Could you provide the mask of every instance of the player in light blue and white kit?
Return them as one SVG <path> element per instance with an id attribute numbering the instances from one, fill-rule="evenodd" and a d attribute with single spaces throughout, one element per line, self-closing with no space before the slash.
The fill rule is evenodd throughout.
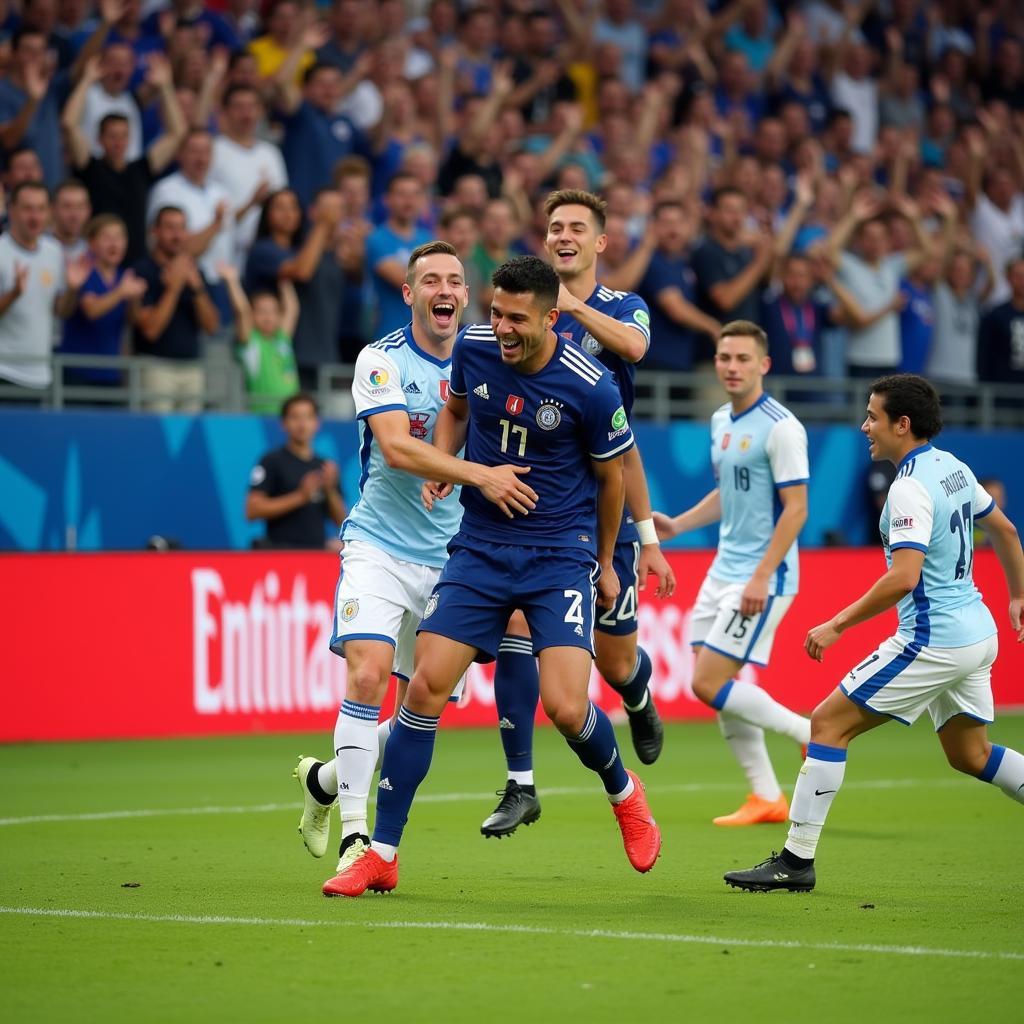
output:
<path id="1" fill-rule="evenodd" d="M 764 729 L 770 729 L 805 745 L 810 735 L 809 721 L 775 701 L 767 692 L 750 682 L 734 679 L 744 664 L 767 665 L 776 630 L 798 590 L 797 536 L 806 518 L 809 474 L 806 431 L 797 419 L 763 390 L 763 379 L 770 367 L 764 330 L 745 320 L 724 325 L 716 345 L 716 371 L 731 400 L 712 415 L 712 460 L 718 487 L 689 510 L 671 519 L 657 512 L 654 516 L 659 535 L 664 538 L 717 521 L 721 523 L 717 555 L 700 590 L 690 621 L 691 643 L 698 648 L 692 684 L 694 694 L 717 711 L 723 735 L 747 777 L 751 792 L 738 811 L 712 819 L 719 826 L 740 826 L 785 821 L 789 806 L 779 785 L 765 744 Z"/>
<path id="2" fill-rule="evenodd" d="M 420 476 L 475 486 L 507 516 L 532 509 L 535 492 L 516 476 L 529 470 L 506 466 L 486 467 L 443 453 L 431 444 L 436 417 L 447 399 L 452 347 L 468 297 L 463 268 L 450 244 L 433 241 L 412 252 L 404 295 L 412 311 L 412 323 L 362 350 L 357 358 L 352 390 L 359 422 L 361 473 L 359 498 L 340 532 L 346 547 L 336 594 L 332 650 L 347 660 L 346 696 L 338 715 L 334 738 L 335 758 L 326 762 L 303 756 L 296 769 L 305 802 L 299 832 L 313 856 L 323 856 L 328 841 L 330 808 L 338 796 L 342 822 L 341 862 L 345 867 L 368 847 L 367 798 L 372 776 L 390 728 L 390 720 L 377 724 L 390 675 L 400 678 L 400 699 L 411 673 L 416 630 L 447 555 L 446 546 L 460 524 L 461 506 L 451 501 L 431 515 L 422 505 Z"/>
<path id="3" fill-rule="evenodd" d="M 926 379 L 904 373 L 874 381 L 862 430 L 868 437 L 873 460 L 890 460 L 898 469 L 879 522 L 888 570 L 860 599 L 808 633 L 804 648 L 817 662 L 845 630 L 897 606 L 899 617 L 897 633 L 857 665 L 813 713 L 811 744 L 793 796 L 790 831 L 783 851 L 750 870 L 726 873 L 725 882 L 754 892 L 778 889 L 807 892 L 815 886 L 814 853 L 831 804 L 843 781 L 849 742 L 857 736 L 893 719 L 908 726 L 927 710 L 951 767 L 993 784 L 1017 802 L 1024 803 L 1024 755 L 988 741 L 987 728 L 994 715 L 990 678 L 998 647 L 995 623 L 972 581 L 974 523 L 987 533 L 1005 574 L 1010 592 L 1009 618 L 1019 641 L 1024 640 L 1024 555 L 1016 530 L 962 461 L 929 443 L 942 427 L 939 397 Z"/>

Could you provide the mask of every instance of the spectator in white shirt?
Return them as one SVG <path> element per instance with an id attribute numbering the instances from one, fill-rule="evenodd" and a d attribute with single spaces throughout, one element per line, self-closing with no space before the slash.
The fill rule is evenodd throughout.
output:
<path id="1" fill-rule="evenodd" d="M 137 159 L 143 154 L 143 141 L 141 116 L 137 100 L 130 88 L 135 69 L 135 54 L 131 46 L 126 43 L 115 42 L 105 46 L 99 64 L 99 78 L 87 89 L 80 127 L 90 146 L 91 154 L 97 158 L 103 155 L 99 140 L 99 125 L 108 114 L 119 114 L 125 117 L 129 126 L 129 140 L 126 158 L 129 162 Z"/>
<path id="2" fill-rule="evenodd" d="M 265 108 L 259 93 L 255 88 L 237 85 L 227 88 L 222 101 L 221 134 L 214 141 L 210 180 L 223 188 L 234 202 L 234 254 L 231 262 L 237 267 L 242 268 L 255 235 L 263 203 L 268 195 L 287 186 L 287 171 L 279 148 L 259 138 L 257 132 L 265 117 Z"/>

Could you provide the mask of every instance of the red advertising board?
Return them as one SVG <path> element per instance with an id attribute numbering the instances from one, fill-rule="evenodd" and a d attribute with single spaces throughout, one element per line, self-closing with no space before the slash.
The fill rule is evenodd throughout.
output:
<path id="1" fill-rule="evenodd" d="M 6 633 L 0 673 L 3 683 L 0 741 L 64 740 L 331 729 L 344 689 L 344 661 L 328 651 L 337 562 L 330 553 L 157 553 L 54 555 L 7 555 L 0 558 L 0 612 Z M 838 683 L 845 672 L 894 629 L 894 612 L 845 634 L 820 666 L 802 652 L 805 631 L 863 592 L 885 566 L 878 550 L 808 551 L 801 556 L 802 589 L 778 632 L 769 668 L 743 671 L 793 708 L 807 712 Z M 671 601 L 642 600 L 640 638 L 654 660 L 653 692 L 666 719 L 705 717 L 711 712 L 691 696 L 692 657 L 688 636 L 690 609 L 712 555 L 704 551 L 670 554 L 680 585 Z M 1024 704 L 1024 645 L 1015 644 L 1006 616 L 1006 587 L 992 552 L 979 551 L 974 564 L 975 579 L 997 618 L 1003 647 L 993 676 L 996 699 L 1001 706 Z M 491 666 L 473 666 L 462 705 L 445 713 L 445 726 L 491 725 L 495 722 Z M 595 675 L 591 682 L 592 696 L 610 711 L 618 701 Z"/>

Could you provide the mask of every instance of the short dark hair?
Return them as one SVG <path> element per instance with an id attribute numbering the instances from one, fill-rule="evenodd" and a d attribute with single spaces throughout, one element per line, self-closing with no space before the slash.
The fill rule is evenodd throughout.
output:
<path id="1" fill-rule="evenodd" d="M 11 39 L 11 47 L 13 51 L 17 51 L 23 39 L 29 36 L 39 36 L 46 42 L 46 34 L 42 29 L 22 24 L 15 30 Z"/>
<path id="2" fill-rule="evenodd" d="M 63 192 L 76 190 L 89 192 L 86 186 L 80 179 L 72 177 L 66 179 L 59 184 L 53 192 L 54 199 Z"/>
<path id="3" fill-rule="evenodd" d="M 578 205 L 583 206 L 590 210 L 600 232 L 604 232 L 607 212 L 607 202 L 596 194 L 580 189 L 563 189 L 551 192 L 545 201 L 544 208 L 545 215 L 549 220 L 555 210 L 565 205 Z"/>
<path id="4" fill-rule="evenodd" d="M 245 93 L 253 94 L 262 104 L 263 100 L 258 89 L 252 85 L 241 83 L 236 83 L 229 86 L 224 93 L 221 102 L 221 107 L 226 108 L 234 96 Z"/>
<path id="5" fill-rule="evenodd" d="M 394 187 L 403 180 L 408 180 L 414 182 L 417 186 L 422 187 L 422 182 L 416 175 L 408 171 L 399 170 L 388 179 L 386 187 L 386 192 L 391 192 Z"/>
<path id="6" fill-rule="evenodd" d="M 676 209 L 684 213 L 686 212 L 684 203 L 680 200 L 676 198 L 666 198 L 656 202 L 652 210 L 652 218 L 656 218 L 663 210 Z"/>
<path id="7" fill-rule="evenodd" d="M 497 268 L 492 275 L 492 285 L 512 294 L 533 293 L 537 302 L 549 309 L 556 308 L 560 282 L 557 274 L 549 264 L 534 255 L 522 255 L 513 258 Z"/>
<path id="8" fill-rule="evenodd" d="M 319 416 L 319 407 L 317 402 L 313 396 L 306 392 L 299 392 L 286 398 L 281 406 L 280 413 L 280 419 L 285 419 L 293 407 L 298 404 L 307 403 L 312 407 L 315 415 Z"/>
<path id="9" fill-rule="evenodd" d="M 723 325 L 718 334 L 718 341 L 728 337 L 752 337 L 764 355 L 768 354 L 768 339 L 765 330 L 754 322 L 745 320 L 734 320 Z"/>
<path id="10" fill-rule="evenodd" d="M 736 187 L 731 185 L 726 185 L 715 189 L 711 198 L 711 206 L 717 207 L 721 199 L 731 195 L 734 195 L 746 200 L 747 197 L 743 191 Z"/>
<path id="11" fill-rule="evenodd" d="M 9 204 L 13 205 L 17 203 L 22 193 L 26 191 L 40 191 L 44 193 L 49 201 L 50 195 L 49 188 L 41 181 L 24 181 L 17 184 L 10 195 Z"/>
<path id="12" fill-rule="evenodd" d="M 315 75 L 325 70 L 330 70 L 335 72 L 340 75 L 343 73 L 340 67 L 333 62 L 320 60 L 313 63 L 302 75 L 302 82 L 304 86 L 309 84 Z"/>
<path id="13" fill-rule="evenodd" d="M 909 419 L 911 432 L 915 437 L 928 440 L 938 435 L 943 427 L 940 398 L 934 386 L 922 376 L 904 373 L 884 376 L 875 380 L 870 387 L 871 393 L 880 397 L 884 409 L 891 421 L 905 416 Z"/>
<path id="14" fill-rule="evenodd" d="M 417 262 L 425 257 L 437 254 L 449 255 L 458 258 L 456 250 L 450 243 L 440 240 L 434 240 L 417 246 L 411 253 L 408 262 L 406 280 L 411 286 L 415 277 L 415 267 Z"/>
<path id="15" fill-rule="evenodd" d="M 101 118 L 98 127 L 98 134 L 102 134 L 105 129 L 112 123 L 122 122 L 126 125 L 129 124 L 127 116 L 121 113 L 112 112 L 105 115 Z"/>
<path id="16" fill-rule="evenodd" d="M 167 215 L 173 213 L 186 217 L 185 212 L 181 207 L 173 205 L 164 205 L 157 210 L 152 220 L 151 225 L 155 227 L 160 224 L 161 220 Z"/>

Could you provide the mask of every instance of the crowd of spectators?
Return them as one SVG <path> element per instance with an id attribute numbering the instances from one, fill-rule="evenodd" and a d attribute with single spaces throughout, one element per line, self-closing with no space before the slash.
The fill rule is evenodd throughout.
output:
<path id="1" fill-rule="evenodd" d="M 590 188 L 608 201 L 607 239 L 598 276 L 607 287 L 639 291 L 652 307 L 652 345 L 644 367 L 688 371 L 708 361 L 719 324 L 738 317 L 765 324 L 777 373 L 840 377 L 900 369 L 926 373 L 939 383 L 1024 382 L 1024 5 L 1018 0 L 457 0 L 336 0 L 327 7 L 287 0 L 99 0 L 0 0 L 0 143 L 4 205 L 0 257 L 0 377 L 31 392 L 50 384 L 49 351 L 146 356 L 147 390 L 162 394 L 153 408 L 197 409 L 203 392 L 202 346 L 207 338 L 233 338 L 258 409 L 315 381 L 321 364 L 352 361 L 361 346 L 405 324 L 402 290 L 409 251 L 432 236 L 448 238 L 463 257 L 471 292 L 470 320 L 486 317 L 490 272 L 513 253 L 544 250 L 543 199 L 552 188 Z M 119 370 L 82 369 L 74 380 L 117 382 Z"/>

